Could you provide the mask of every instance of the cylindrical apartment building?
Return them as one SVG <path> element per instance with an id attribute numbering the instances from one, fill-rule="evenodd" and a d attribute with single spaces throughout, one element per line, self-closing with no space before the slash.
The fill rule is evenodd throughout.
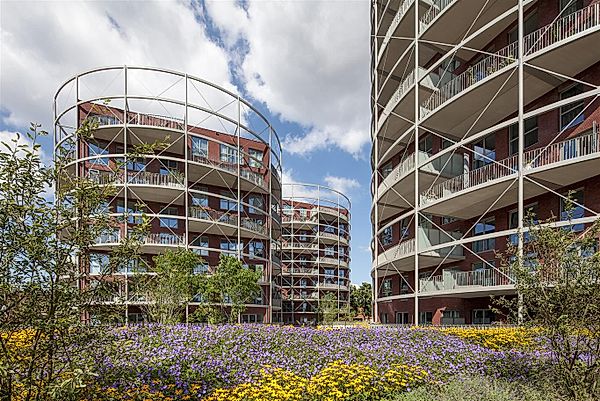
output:
<path id="1" fill-rule="evenodd" d="M 178 72 L 155 68 L 126 66 L 101 68 L 83 72 L 65 82 L 59 89 L 54 98 L 55 132 L 55 153 L 69 156 L 68 173 L 76 177 L 88 177 L 100 183 L 113 183 L 117 191 L 106 203 L 106 209 L 111 216 L 127 216 L 113 233 L 98 238 L 91 254 L 79 263 L 90 272 L 90 278 L 103 272 L 109 261 L 109 251 L 139 223 L 143 212 L 151 221 L 151 230 L 145 238 L 139 263 L 110 272 L 115 292 L 102 301 L 123 303 L 124 317 L 131 322 L 143 319 L 139 306 L 145 301 L 134 280 L 142 274 L 152 275 L 152 257 L 170 248 L 185 247 L 199 254 L 204 261 L 197 273 L 210 272 L 222 253 L 235 255 L 248 267 L 261 272 L 261 295 L 250 304 L 240 318 L 242 322 L 271 322 L 279 318 L 281 307 L 280 293 L 274 278 L 280 274 L 281 146 L 275 130 L 261 113 L 237 94 L 202 79 Z M 74 134 L 85 120 L 95 120 L 100 125 L 89 138 Z M 151 154 L 137 154 L 133 148 L 163 140 L 167 145 Z M 189 309 L 193 309 L 195 302 L 190 302 Z"/>
<path id="2" fill-rule="evenodd" d="M 490 308 L 490 295 L 514 295 L 514 279 L 509 270 L 501 269 L 495 253 L 503 253 L 511 242 L 522 253 L 527 240 L 527 215 L 541 222 L 555 215 L 555 225 L 580 231 L 597 219 L 600 208 L 600 141 L 597 123 L 600 119 L 600 55 L 597 44 L 600 37 L 600 3 L 596 0 L 428 0 L 373 1 L 371 18 L 372 36 L 372 194 L 374 313 L 375 320 L 384 323 L 457 324 L 489 324 L 498 319 Z M 567 211 L 567 197 L 574 199 L 574 210 Z"/>
<path id="3" fill-rule="evenodd" d="M 284 193 L 282 216 L 282 272 L 281 281 L 282 303 L 282 321 L 287 324 L 315 324 L 320 321 L 319 314 L 327 304 L 328 309 L 334 306 L 337 319 L 349 306 L 350 270 L 350 200 L 340 192 L 321 185 L 293 183 L 285 183 L 283 187 Z"/>

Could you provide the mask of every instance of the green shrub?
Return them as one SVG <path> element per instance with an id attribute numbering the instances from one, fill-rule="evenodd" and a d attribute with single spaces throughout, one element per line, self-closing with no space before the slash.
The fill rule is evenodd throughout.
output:
<path id="1" fill-rule="evenodd" d="M 417 388 L 410 392 L 388 399 L 388 401 L 560 401 L 564 399 L 555 397 L 552 392 L 542 391 L 521 383 L 513 383 L 488 377 L 472 377 L 463 379 L 456 379 L 449 383 L 436 386 L 426 386 Z"/>

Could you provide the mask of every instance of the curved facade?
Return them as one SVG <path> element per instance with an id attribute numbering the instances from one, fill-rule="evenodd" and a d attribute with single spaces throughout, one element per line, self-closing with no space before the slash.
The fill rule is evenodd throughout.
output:
<path id="1" fill-rule="evenodd" d="M 152 275 L 152 256 L 170 248 L 185 247 L 199 254 L 205 262 L 198 267 L 198 273 L 209 272 L 217 265 L 220 253 L 236 255 L 248 267 L 262 272 L 262 293 L 240 318 L 244 322 L 272 322 L 280 316 L 281 304 L 280 293 L 274 279 L 280 272 L 281 147 L 277 134 L 263 115 L 236 94 L 209 82 L 183 73 L 153 68 L 124 66 L 101 68 L 84 72 L 70 79 L 59 88 L 54 100 L 55 130 L 55 153 L 69 157 L 68 172 L 77 177 L 88 177 L 100 183 L 113 183 L 117 191 L 106 203 L 106 210 L 121 221 L 111 233 L 99 237 L 90 257 L 80 264 L 89 271 L 91 280 L 108 266 L 108 252 L 139 223 L 143 212 L 151 220 L 151 231 L 144 240 L 141 261 L 134 266 L 124 266 L 116 272 L 111 272 L 115 293 L 100 301 L 123 303 L 125 317 L 131 321 L 144 319 L 138 306 L 145 301 L 136 281 L 139 273 Z M 95 120 L 100 125 L 88 139 L 74 134 L 85 120 Z M 155 143 L 165 141 L 165 145 L 151 155 L 133 156 L 138 145 Z"/>
<path id="2" fill-rule="evenodd" d="M 328 293 L 334 295 L 329 297 L 327 307 L 332 307 L 335 302 L 339 319 L 343 310 L 349 307 L 350 269 L 350 200 L 340 192 L 321 185 L 292 183 L 283 185 L 284 194 L 282 214 L 283 229 L 282 242 L 282 272 L 281 281 L 283 305 L 282 312 L 282 321 L 287 324 L 316 324 L 319 320 L 319 312 L 326 305 L 321 302 Z"/>
<path id="3" fill-rule="evenodd" d="M 500 268 L 495 254 L 504 252 L 511 242 L 522 252 L 527 240 L 525 220 L 530 213 L 537 221 L 557 216 L 557 225 L 580 231 L 596 219 L 600 210 L 600 161 L 599 112 L 600 57 L 596 49 L 600 34 L 600 3 L 595 0 L 509 0 L 482 2 L 463 0 L 394 0 L 373 2 L 371 18 L 372 38 L 372 191 L 373 257 L 372 274 L 375 300 L 374 319 L 380 323 L 461 324 L 488 324 L 497 319 L 490 309 L 490 295 L 514 294 L 514 280 L 509 271 Z M 570 220 L 564 205 L 569 192 L 576 204 Z"/>

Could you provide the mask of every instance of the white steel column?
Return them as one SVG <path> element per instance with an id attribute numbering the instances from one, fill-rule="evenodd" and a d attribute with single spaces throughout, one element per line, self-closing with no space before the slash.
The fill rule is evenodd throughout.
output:
<path id="1" fill-rule="evenodd" d="M 124 237 L 128 238 L 128 215 L 129 211 L 128 202 L 128 165 L 127 163 L 128 145 L 128 70 L 126 64 L 124 67 L 124 91 L 123 120 L 124 147 L 124 164 L 123 169 L 124 173 L 123 178 L 124 204 L 125 215 L 124 226 Z M 128 325 L 129 287 L 129 278 L 126 271 L 125 278 L 125 325 Z"/>
<path id="2" fill-rule="evenodd" d="M 419 238 L 418 238 L 420 218 L 419 211 L 419 167 L 419 124 L 420 118 L 419 114 L 420 110 L 419 103 L 419 88 L 420 78 L 418 74 L 419 68 L 419 47 L 418 43 L 419 29 L 419 2 L 415 0 L 414 21 L 414 69 L 413 73 L 415 78 L 414 101 L 414 156 L 415 160 L 414 165 L 414 228 L 415 226 L 414 235 L 414 292 L 414 322 L 415 326 L 419 326 L 419 299 L 418 295 L 419 291 Z"/>
<path id="3" fill-rule="evenodd" d="M 371 60 L 372 84 L 371 89 L 373 92 L 372 121 L 373 153 L 372 160 L 374 189 L 373 187 L 374 207 L 373 252 L 374 264 L 372 264 L 375 268 L 374 272 L 373 289 L 373 304 L 372 319 L 376 324 L 379 320 L 378 306 L 379 286 L 379 280 L 377 263 L 379 251 L 378 246 L 379 214 L 378 200 L 379 196 L 379 171 L 378 169 L 379 149 L 378 131 L 377 133 L 378 121 L 377 105 L 378 101 L 378 75 L 376 70 L 377 66 L 378 43 L 377 38 L 377 15 L 378 9 L 376 0 L 374 0 L 372 10 L 374 17 L 372 20 L 374 24 L 372 35 L 372 40 L 373 46 L 371 56 Z"/>
<path id="4" fill-rule="evenodd" d="M 524 150 L 524 83 L 523 79 L 524 55 L 524 19 L 523 0 L 518 0 L 518 36 L 519 40 L 518 49 L 518 138 L 518 263 L 522 263 L 523 257 L 523 245 L 524 239 L 523 234 L 524 222 L 524 190 L 523 186 L 524 160 L 523 156 Z M 522 301 L 522 294 L 518 294 L 518 323 L 521 324 L 523 320 Z"/>

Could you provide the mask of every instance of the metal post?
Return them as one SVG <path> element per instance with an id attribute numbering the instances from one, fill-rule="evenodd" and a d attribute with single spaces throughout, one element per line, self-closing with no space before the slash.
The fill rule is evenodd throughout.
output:
<path id="1" fill-rule="evenodd" d="M 523 244 L 524 240 L 523 236 L 524 206 L 523 168 L 524 138 L 524 121 L 523 117 L 524 111 L 523 63 L 524 49 L 524 17 L 523 0 L 518 0 L 518 35 L 519 39 L 518 50 L 518 143 L 518 234 L 518 263 L 523 263 Z M 523 324 L 523 301 L 522 294 L 518 294 L 518 324 Z"/>
<path id="2" fill-rule="evenodd" d="M 126 64 L 124 67 L 124 103 L 123 114 L 124 154 L 124 174 L 123 179 L 124 201 L 124 209 L 126 214 L 129 213 L 128 202 L 128 169 L 127 165 L 128 143 L 128 79 L 127 81 L 128 71 Z M 125 278 L 125 325 L 128 325 L 128 304 L 129 290 L 128 286 L 129 278 L 126 273 Z M 128 218 L 126 218 L 124 224 L 124 235 L 126 239 L 128 235 Z"/>
<path id="3" fill-rule="evenodd" d="M 414 246 L 415 250 L 414 263 L 414 322 L 415 326 L 419 326 L 419 300 L 418 296 L 419 290 L 419 224 L 420 223 L 419 214 L 419 170 L 418 166 L 419 160 L 419 124 L 420 118 L 419 114 L 420 110 L 419 103 L 419 86 L 420 82 L 418 73 L 419 69 L 419 46 L 418 42 L 419 28 L 419 14 L 418 12 L 419 4 L 415 3 L 414 27 L 415 65 L 414 70 L 415 84 L 414 123 L 415 134 L 414 137 L 414 155 L 415 159 L 414 166 L 415 171 L 414 176 L 414 225 L 415 229 L 414 236 Z"/>
<path id="4" fill-rule="evenodd" d="M 373 174 L 374 187 L 373 191 L 374 203 L 373 253 L 374 259 L 373 265 L 375 266 L 373 285 L 373 304 L 372 319 L 376 324 L 379 320 L 378 306 L 379 284 L 378 267 L 377 265 L 379 252 L 378 245 L 379 215 L 378 199 L 379 195 L 379 176 L 378 172 L 379 158 L 379 142 L 377 129 L 378 125 L 377 105 L 378 99 L 377 93 L 378 91 L 378 77 L 376 69 L 376 59 L 378 52 L 378 42 L 376 37 L 377 29 L 377 13 L 378 3 L 374 0 L 372 9 L 374 25 L 372 35 L 372 39 L 373 47 L 371 56 L 372 60 L 371 62 L 372 66 L 371 71 L 375 71 L 372 77 L 372 89 L 374 88 L 374 99 L 372 108 L 374 137 Z"/>

